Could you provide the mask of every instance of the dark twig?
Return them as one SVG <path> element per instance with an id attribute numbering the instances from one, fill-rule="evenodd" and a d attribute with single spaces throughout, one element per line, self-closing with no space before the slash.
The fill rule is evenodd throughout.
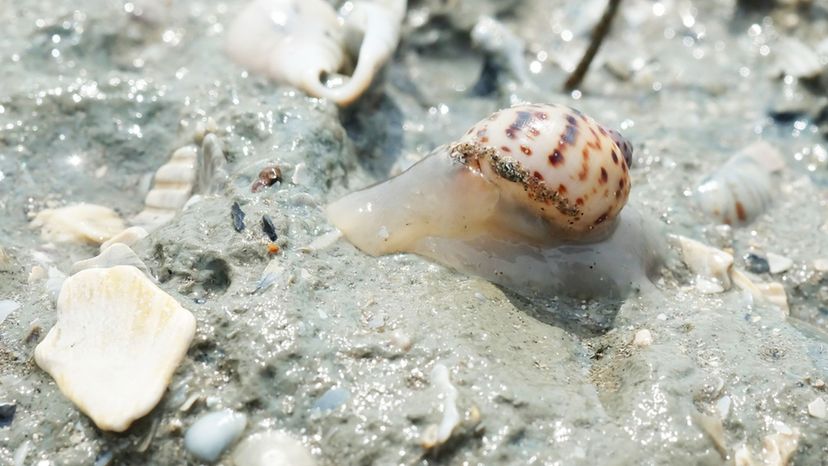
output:
<path id="1" fill-rule="evenodd" d="M 584 78 L 592 61 L 597 53 L 603 41 L 610 29 L 611 23 L 622 0 L 609 0 L 606 8 L 601 18 L 592 33 L 589 46 L 576 68 L 569 77 L 564 84 L 564 91 L 572 91 L 580 85 Z"/>

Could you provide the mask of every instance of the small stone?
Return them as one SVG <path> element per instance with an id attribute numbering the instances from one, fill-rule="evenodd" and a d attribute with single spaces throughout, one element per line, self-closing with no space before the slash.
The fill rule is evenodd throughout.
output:
<path id="1" fill-rule="evenodd" d="M 227 448 L 238 439 L 246 427 L 247 419 L 245 414 L 226 409 L 221 411 L 211 412 L 200 417 L 187 431 L 184 441 L 185 448 L 192 454 L 201 460 L 209 462 L 215 462 Z"/>
<path id="2" fill-rule="evenodd" d="M 653 342 L 653 337 L 649 329 L 642 329 L 637 331 L 632 342 L 634 346 L 643 347 L 650 346 Z"/>
<path id="3" fill-rule="evenodd" d="M 787 257 L 779 255 L 772 253 L 767 253 L 767 259 L 769 270 L 771 274 L 776 274 L 784 272 L 788 270 L 793 265 L 793 261 Z"/>
<path id="4" fill-rule="evenodd" d="M 331 411 L 336 409 L 348 401 L 351 395 L 347 389 L 339 387 L 328 389 L 314 404 L 313 409 L 324 412 L 325 411 Z"/>
<path id="5" fill-rule="evenodd" d="M 278 237 L 275 226 L 272 219 L 266 214 L 262 216 L 262 228 L 263 232 L 267 235 L 270 241 L 277 241 Z"/>
<path id="6" fill-rule="evenodd" d="M 286 433 L 279 431 L 265 431 L 248 436 L 233 450 L 232 459 L 235 466 L 315 466 L 315 461 L 303 444 Z"/>
<path id="7" fill-rule="evenodd" d="M 42 267 L 38 265 L 34 265 L 31 269 L 27 280 L 29 284 L 33 283 L 36 281 L 44 279 L 48 277 L 46 270 Z"/>
<path id="8" fill-rule="evenodd" d="M 282 182 L 282 173 L 280 168 L 274 164 L 266 167 L 260 171 L 258 177 L 251 186 L 251 192 L 255 193 L 261 190 L 262 188 L 271 186 L 278 182 Z"/>
<path id="9" fill-rule="evenodd" d="M 765 273 L 769 272 L 770 268 L 767 259 L 755 253 L 751 252 L 752 253 L 747 253 L 744 257 L 744 262 L 746 270 L 752 273 L 758 274 Z"/>
<path id="10" fill-rule="evenodd" d="M 238 202 L 234 202 L 231 208 L 231 216 L 233 223 L 234 228 L 238 233 L 244 230 L 245 226 L 244 222 L 245 214 L 242 210 Z"/>
<path id="11" fill-rule="evenodd" d="M 828 407 L 825 402 L 823 398 L 818 397 L 808 404 L 808 413 L 815 418 L 824 419 L 828 418 Z"/>
<path id="12" fill-rule="evenodd" d="M 0 429 L 11 425 L 13 421 L 16 411 L 16 405 L 9 403 L 0 404 Z"/>

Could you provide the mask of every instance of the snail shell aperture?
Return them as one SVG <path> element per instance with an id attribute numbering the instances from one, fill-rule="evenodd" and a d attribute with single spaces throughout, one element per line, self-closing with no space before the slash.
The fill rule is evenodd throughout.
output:
<path id="1" fill-rule="evenodd" d="M 328 217 L 356 247 L 372 255 L 411 251 L 444 264 L 518 290 L 584 293 L 622 294 L 660 262 L 662 242 L 646 218 L 633 209 L 624 209 L 630 190 L 629 166 L 632 158 L 632 145 L 618 133 L 608 130 L 577 110 L 557 105 L 520 104 L 494 113 L 476 124 L 456 142 L 439 147 L 404 173 L 378 185 L 350 194 L 326 207 Z"/>

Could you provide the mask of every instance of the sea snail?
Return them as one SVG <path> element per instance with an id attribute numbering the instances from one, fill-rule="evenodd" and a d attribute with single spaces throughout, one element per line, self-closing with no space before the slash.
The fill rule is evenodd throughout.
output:
<path id="1" fill-rule="evenodd" d="M 648 220 L 633 209 L 623 210 L 629 195 L 633 146 L 619 133 L 606 129 L 576 109 L 555 105 L 521 104 L 497 112 L 476 124 L 456 142 L 436 148 L 428 157 L 393 179 L 344 197 L 326 207 L 328 219 L 357 247 L 372 256 L 397 252 L 414 252 L 454 268 L 483 277 L 518 291 L 581 295 L 622 295 L 643 279 L 659 263 L 661 241 Z"/>

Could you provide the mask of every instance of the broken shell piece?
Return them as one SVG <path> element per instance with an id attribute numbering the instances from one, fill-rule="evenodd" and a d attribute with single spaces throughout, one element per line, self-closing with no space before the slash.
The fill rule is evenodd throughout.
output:
<path id="1" fill-rule="evenodd" d="M 131 246 L 149 235 L 148 233 L 144 228 L 137 226 L 126 228 L 126 229 L 115 235 L 108 240 L 101 244 L 100 248 L 101 252 L 114 244 L 119 243 L 123 244 L 127 246 Z"/>
<path id="2" fill-rule="evenodd" d="M 174 151 L 169 162 L 161 166 L 156 172 L 153 182 L 153 186 L 146 196 L 144 210 L 132 218 L 131 222 L 149 232 L 153 231 L 173 219 L 179 211 L 184 209 L 194 194 L 213 193 L 223 185 L 220 181 L 226 178 L 224 167 L 226 162 L 221 144 L 216 135 L 211 133 L 205 136 L 200 150 L 190 144 Z"/>
<path id="3" fill-rule="evenodd" d="M 41 228 L 41 236 L 44 240 L 58 242 L 70 242 L 96 244 L 102 243 L 124 230 L 125 226 L 119 215 L 113 210 L 107 207 L 91 204 L 82 203 L 59 208 L 43 210 L 37 214 L 30 226 Z"/>
<path id="4" fill-rule="evenodd" d="M 455 429 L 460 423 L 461 419 L 457 406 L 458 391 L 450 382 L 448 369 L 443 364 L 436 364 L 431 373 L 431 380 L 441 395 L 443 400 L 443 406 L 442 410 L 443 416 L 439 425 L 431 425 L 425 430 L 421 441 L 423 448 L 430 449 L 443 444 L 448 440 Z"/>
<path id="5" fill-rule="evenodd" d="M 781 423 L 776 423 L 777 432 L 764 437 L 763 441 L 764 453 L 764 463 L 773 466 L 784 466 L 788 465 L 791 457 L 797 448 L 800 435 L 798 429 L 792 429 Z"/>
<path id="6" fill-rule="evenodd" d="M 734 268 L 731 272 L 731 276 L 733 283 L 750 294 L 753 299 L 762 302 L 767 302 L 776 306 L 782 310 L 786 316 L 789 315 L 790 311 L 784 286 L 778 282 L 763 283 L 759 282 L 755 282 L 746 274 L 740 270 Z"/>
<path id="7" fill-rule="evenodd" d="M 634 346 L 643 347 L 650 346 L 653 342 L 653 337 L 651 331 L 647 329 L 641 329 L 635 333 L 632 343 Z"/>
<path id="8" fill-rule="evenodd" d="M 732 255 L 724 251 L 704 244 L 700 242 L 680 235 L 672 236 L 678 240 L 681 250 L 683 261 L 696 276 L 696 288 L 703 293 L 719 293 L 729 289 L 731 285 L 730 273 L 734 260 Z"/>
<path id="9" fill-rule="evenodd" d="M 769 268 L 769 272 L 772 274 L 776 274 L 784 272 L 790 269 L 793 264 L 793 262 L 790 258 L 769 252 L 766 254 Z"/>
<path id="10" fill-rule="evenodd" d="M 232 456 L 233 463 L 237 466 L 314 466 L 316 463 L 303 444 L 285 432 L 277 431 L 265 431 L 251 435 L 243 440 L 234 450 Z"/>
<path id="11" fill-rule="evenodd" d="M 108 268 L 119 265 L 124 265 L 133 266 L 140 270 L 148 276 L 151 276 L 150 272 L 146 265 L 135 253 L 129 246 L 121 243 L 116 243 L 105 249 L 99 254 L 92 258 L 76 262 L 69 271 L 71 276 L 83 270 L 91 268 Z"/>
<path id="12" fill-rule="evenodd" d="M 825 401 L 822 397 L 817 397 L 807 405 L 809 415 L 816 418 L 820 419 L 824 419 L 828 418 L 828 407 Z"/>
<path id="13" fill-rule="evenodd" d="M 732 157 L 717 170 L 705 178 L 697 188 L 694 197 L 696 203 L 705 214 L 718 222 L 733 225 L 743 225 L 749 223 L 764 212 L 772 202 L 777 190 L 775 183 L 771 176 L 773 172 L 780 170 L 784 167 L 784 160 L 775 148 L 764 142 L 758 142 L 746 148 Z"/>
<path id="14" fill-rule="evenodd" d="M 35 350 L 35 362 L 54 378 L 62 393 L 74 403 L 103 430 L 124 431 L 135 420 L 147 414 L 160 400 L 176 368 L 185 355 L 195 331 L 195 320 L 193 315 L 157 286 L 135 267 L 118 266 L 106 269 L 87 269 L 67 278 L 61 289 L 57 304 L 57 323 Z"/>
<path id="15" fill-rule="evenodd" d="M 185 146 L 174 151 L 170 161 L 160 167 L 156 172 L 152 189 L 148 192 L 145 201 L 145 209 L 132 219 L 132 223 L 150 232 L 170 221 L 185 204 L 192 194 L 196 176 L 195 174 L 198 152 L 195 146 Z"/>
<path id="16" fill-rule="evenodd" d="M 348 105 L 358 98 L 370 84 L 375 74 L 397 47 L 400 25 L 406 6 L 406 0 L 356 1 L 347 3 L 343 10 L 341 20 L 329 4 L 321 0 L 254 0 L 247 5 L 228 28 L 226 50 L 233 60 L 255 72 L 264 74 L 279 82 L 294 86 L 314 96 L 329 99 L 340 105 Z M 350 42 L 360 43 L 354 74 L 339 87 L 327 87 L 322 80 L 340 70 L 346 62 L 345 50 Z"/>
<path id="17" fill-rule="evenodd" d="M 781 37 L 773 50 L 776 57 L 776 64 L 781 73 L 797 78 L 812 78 L 817 76 L 822 72 L 823 66 L 820 58 L 815 51 L 798 39 L 791 37 Z"/>

